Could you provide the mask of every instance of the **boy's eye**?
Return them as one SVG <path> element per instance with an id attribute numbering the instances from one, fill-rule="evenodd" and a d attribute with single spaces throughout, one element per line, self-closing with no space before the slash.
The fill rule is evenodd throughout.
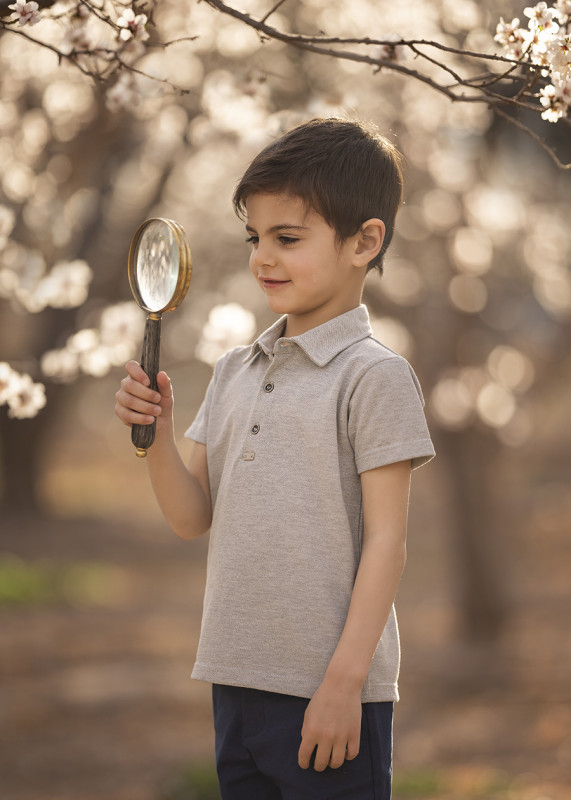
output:
<path id="1" fill-rule="evenodd" d="M 252 235 L 253 236 L 249 236 L 245 241 L 250 244 L 257 244 L 259 240 L 259 237 Z"/>
<path id="2" fill-rule="evenodd" d="M 299 239 L 294 237 L 284 236 L 279 236 L 278 239 L 281 243 L 285 245 L 289 245 L 294 244 L 299 241 Z"/>

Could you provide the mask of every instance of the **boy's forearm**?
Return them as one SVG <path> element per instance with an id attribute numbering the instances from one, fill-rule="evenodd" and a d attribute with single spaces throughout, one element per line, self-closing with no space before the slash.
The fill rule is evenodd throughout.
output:
<path id="1" fill-rule="evenodd" d="M 150 478 L 159 505 L 170 527 L 180 538 L 187 539 L 197 538 L 209 529 L 211 521 L 210 499 L 206 495 L 197 478 L 191 474 L 182 459 L 173 437 L 157 437 L 153 446 L 148 452 L 147 459 Z"/>
<path id="2" fill-rule="evenodd" d="M 406 560 L 405 531 L 400 535 L 372 534 L 365 540 L 345 625 L 341 637 L 327 669 L 324 681 L 342 687 L 360 692 L 368 674 L 374 653 L 389 616 Z"/>

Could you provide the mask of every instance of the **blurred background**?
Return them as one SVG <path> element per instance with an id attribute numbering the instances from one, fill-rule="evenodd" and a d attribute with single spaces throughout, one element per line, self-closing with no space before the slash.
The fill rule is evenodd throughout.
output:
<path id="1" fill-rule="evenodd" d="M 0 29 L 0 796 L 2 800 L 207 800 L 216 796 L 209 686 L 190 680 L 199 629 L 207 541 L 181 542 L 164 525 L 127 430 L 113 417 L 122 364 L 140 351 L 145 315 L 133 304 L 127 280 L 127 249 L 137 226 L 151 215 L 181 222 L 190 240 L 195 270 L 185 304 L 163 319 L 162 365 L 173 378 L 180 439 L 196 414 L 217 356 L 252 339 L 275 319 L 248 273 L 244 228 L 230 209 L 233 187 L 254 154 L 281 131 L 314 116 L 351 115 L 376 123 L 405 155 L 405 202 L 382 277 L 369 275 L 365 293 L 376 337 L 409 359 L 420 379 L 438 459 L 413 475 L 408 563 L 396 603 L 402 629 L 401 701 L 395 711 L 395 798 L 566 800 L 571 797 L 571 181 L 537 143 L 477 103 L 453 103 L 426 84 L 371 66 L 265 42 L 253 30 L 201 2 L 136 3 L 135 12 L 152 15 L 148 43 L 131 19 L 132 44 L 151 45 L 159 30 L 162 41 L 187 39 L 170 47 L 149 46 L 113 88 L 102 92 L 87 57 L 58 64 L 57 54 L 11 31 Z M 522 17 L 524 3 L 287 0 L 269 20 L 283 29 L 354 37 L 395 33 L 491 53 L 498 15 Z M 34 38 L 69 50 L 87 50 L 99 33 L 79 6 L 69 27 L 69 3 L 59 4 L 32 30 Z M 542 121 L 537 115 L 522 116 L 564 159 L 571 160 L 570 129 Z M 273 5 L 254 0 L 240 6 L 261 18 Z"/>

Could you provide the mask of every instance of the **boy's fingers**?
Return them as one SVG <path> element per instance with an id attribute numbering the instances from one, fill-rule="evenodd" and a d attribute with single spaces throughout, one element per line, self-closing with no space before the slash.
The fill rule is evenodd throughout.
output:
<path id="1" fill-rule="evenodd" d="M 299 750 L 298 755 L 298 762 L 299 766 L 303 769 L 307 769 L 309 767 L 312 754 L 315 748 L 315 744 L 307 739 L 302 739 L 302 743 Z"/>
<path id="2" fill-rule="evenodd" d="M 346 760 L 352 760 L 358 756 L 360 748 L 360 737 L 358 737 L 354 740 L 350 739 L 347 745 L 347 751 L 345 756 Z"/>
<path id="3" fill-rule="evenodd" d="M 146 400 L 123 390 L 119 390 L 116 394 L 117 407 L 120 409 L 124 408 L 128 412 L 137 412 L 143 414 L 155 416 L 160 415 L 161 411 L 160 405 Z"/>
<path id="4" fill-rule="evenodd" d="M 159 392 L 149 388 L 149 379 L 137 364 L 138 369 L 128 370 L 128 375 L 120 382 L 121 389 L 125 394 L 140 398 L 151 403 L 159 403 L 161 399 L 161 395 Z M 131 404 L 126 403 L 127 407 Z"/>
<path id="5" fill-rule="evenodd" d="M 329 766 L 331 759 L 331 743 L 320 743 L 317 748 L 314 764 L 314 770 L 318 772 L 322 772 Z"/>
<path id="6" fill-rule="evenodd" d="M 329 764 L 330 768 L 336 769 L 342 766 L 346 758 L 347 751 L 345 744 L 337 744 L 333 746 L 333 748 Z"/>
<path id="7" fill-rule="evenodd" d="M 172 397 L 173 393 L 172 384 L 166 372 L 162 371 L 157 374 L 157 383 L 159 391 L 162 397 L 167 399 Z"/>
<path id="8" fill-rule="evenodd" d="M 116 395 L 115 413 L 124 424 L 130 426 L 134 424 L 148 425 L 152 423 L 161 412 L 160 406 L 150 404 L 120 390 Z"/>
<path id="9" fill-rule="evenodd" d="M 139 363 L 131 359 L 125 366 L 127 372 L 130 377 L 148 387 L 150 383 L 149 379 Z"/>

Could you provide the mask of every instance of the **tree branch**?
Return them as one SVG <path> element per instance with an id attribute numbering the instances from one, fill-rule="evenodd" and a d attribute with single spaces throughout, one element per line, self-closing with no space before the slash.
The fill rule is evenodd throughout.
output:
<path id="1" fill-rule="evenodd" d="M 557 157 L 552 148 L 526 125 L 503 111 L 502 107 L 513 107 L 539 113 L 542 109 L 540 105 L 521 99 L 525 97 L 537 98 L 528 91 L 539 80 L 538 71 L 527 62 L 493 54 L 480 53 L 451 47 L 422 39 L 380 40 L 368 38 L 347 38 L 290 34 L 268 25 L 266 21 L 275 7 L 260 20 L 229 6 L 222 0 L 204 0 L 211 7 L 242 22 L 268 39 L 282 42 L 297 49 L 339 59 L 369 64 L 380 69 L 387 69 L 406 75 L 427 85 L 453 102 L 485 103 L 490 109 L 528 135 L 545 150 L 561 169 L 571 169 L 571 164 L 565 164 Z M 406 47 L 413 53 L 449 74 L 455 80 L 454 84 L 443 84 L 429 76 L 390 59 L 375 59 L 371 56 L 349 50 L 341 50 L 336 47 L 347 45 Z M 456 71 L 419 49 L 418 45 L 432 48 L 466 58 L 488 60 L 510 65 L 505 72 L 492 78 L 488 72 L 479 84 L 475 78 L 462 78 Z M 515 96 L 507 96 L 489 89 L 509 77 L 512 84 L 517 80 L 523 83 Z M 529 68 L 525 76 L 515 76 L 511 73 L 521 66 Z M 459 87 L 465 87 L 479 94 L 469 94 L 453 91 Z M 564 124 L 571 124 L 571 120 L 563 118 Z"/>
<path id="2" fill-rule="evenodd" d="M 567 170 L 571 169 L 571 163 L 565 163 L 560 160 L 552 149 L 545 141 L 526 125 L 508 114 L 502 109 L 496 107 L 494 110 L 496 114 L 528 135 L 543 149 L 560 169 Z"/>

